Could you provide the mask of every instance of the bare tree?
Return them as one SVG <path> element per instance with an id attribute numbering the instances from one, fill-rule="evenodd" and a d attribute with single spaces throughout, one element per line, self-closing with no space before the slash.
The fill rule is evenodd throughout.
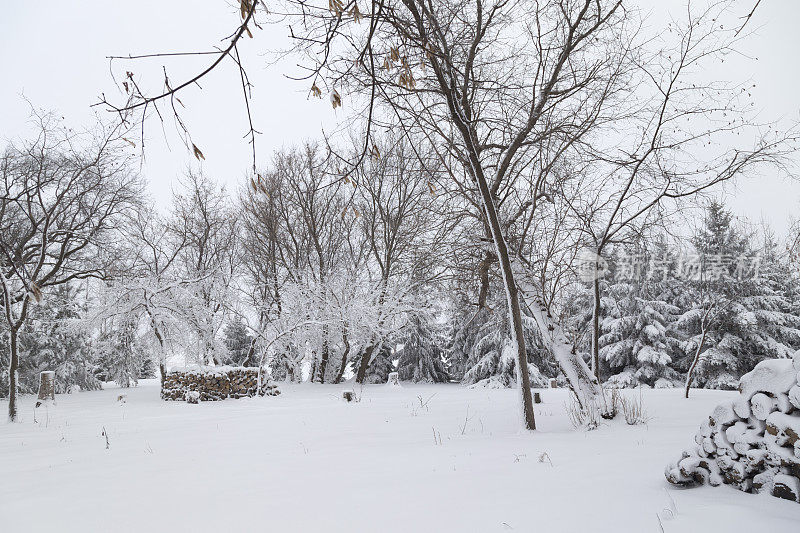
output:
<path id="1" fill-rule="evenodd" d="M 432 281 L 441 274 L 441 268 L 434 265 L 436 254 L 434 250 L 441 241 L 447 226 L 436 211 L 437 193 L 435 185 L 436 173 L 440 166 L 434 156 L 418 157 L 420 148 L 414 154 L 406 139 L 386 135 L 376 138 L 376 145 L 382 144 L 381 157 L 372 157 L 362 162 L 352 178 L 358 183 L 355 202 L 358 207 L 363 234 L 369 253 L 370 262 L 375 268 L 380 285 L 385 287 L 398 280 L 408 284 L 424 284 L 430 286 Z M 364 382 L 370 361 L 377 355 L 385 339 L 376 339 L 364 348 L 356 375 L 357 382 Z M 379 329 L 384 316 L 380 314 L 376 319 Z M 385 296 L 380 296 L 379 305 L 384 304 Z"/>
<path id="2" fill-rule="evenodd" d="M 759 124 L 754 120 L 746 87 L 704 80 L 701 71 L 707 63 L 719 59 L 736 48 L 738 32 L 717 24 L 731 7 L 723 1 L 697 11 L 688 9 L 685 21 L 673 21 L 666 32 L 636 49 L 629 75 L 640 82 L 627 100 L 627 104 L 598 128 L 613 145 L 595 134 L 596 142 L 582 153 L 582 172 L 589 176 L 584 186 L 584 198 L 571 202 L 570 207 L 576 208 L 591 242 L 591 251 L 600 259 L 609 245 L 624 240 L 627 232 L 639 232 L 663 219 L 663 210 L 679 210 L 687 201 L 722 183 L 754 172 L 764 166 L 781 167 L 791 149 L 794 131 L 780 132 L 770 124 Z M 599 318 L 601 291 L 599 276 L 593 280 L 594 301 L 592 329 L 592 371 L 599 378 Z M 614 131 L 627 132 L 614 136 Z"/>
<path id="3" fill-rule="evenodd" d="M 356 210 L 348 206 L 353 190 L 341 182 L 330 182 L 328 164 L 319 145 L 307 144 L 301 148 L 278 153 L 271 168 L 251 184 L 251 189 L 243 199 L 247 202 L 246 226 L 248 247 L 255 255 L 248 260 L 252 277 L 257 286 L 262 314 L 272 307 L 275 319 L 283 312 L 281 286 L 287 281 L 324 292 L 330 277 L 339 267 L 350 243 L 349 239 Z M 330 324 L 319 319 L 319 344 L 313 347 L 312 380 L 325 382 L 330 356 Z M 262 327 L 269 316 L 268 311 L 260 320 Z M 270 261 L 254 267 L 253 261 Z"/>
<path id="4" fill-rule="evenodd" d="M 192 289 L 199 303 L 185 318 L 195 331 L 201 352 L 200 363 L 222 363 L 220 355 L 221 348 L 217 337 L 224 323 L 224 318 L 230 298 L 231 286 L 238 267 L 238 225 L 228 195 L 223 187 L 218 187 L 209 177 L 191 172 L 186 175 L 183 185 L 185 190 L 174 198 L 170 229 L 183 244 L 177 256 L 182 280 L 192 280 Z"/>
<path id="5" fill-rule="evenodd" d="M 127 251 L 113 268 L 105 284 L 98 292 L 95 304 L 85 318 L 88 323 L 120 317 L 126 323 L 143 324 L 152 335 L 155 345 L 161 381 L 165 379 L 168 352 L 184 318 L 184 310 L 194 294 L 190 287 L 201 280 L 181 277 L 183 273 L 179 271 L 178 259 L 186 243 L 187 236 L 173 231 L 168 223 L 153 207 L 142 205 L 120 229 L 126 237 L 123 241 Z"/>
<path id="6" fill-rule="evenodd" d="M 11 354 L 9 368 L 9 420 L 17 419 L 17 369 L 19 364 L 18 335 L 28 317 L 31 306 L 45 298 L 51 288 L 81 279 L 105 277 L 115 261 L 112 251 L 113 235 L 122 218 L 138 206 L 141 188 L 138 178 L 128 170 L 129 158 L 125 152 L 120 128 L 100 128 L 91 134 L 78 135 L 60 124 L 50 115 L 38 116 L 39 135 L 32 140 L 7 147 L 0 160 L 0 174 L 3 184 L 0 193 L 0 277 L 4 318 L 8 325 Z"/>
<path id="7" fill-rule="evenodd" d="M 512 188 L 529 158 L 528 148 L 578 130 L 588 117 L 581 109 L 594 109 L 595 98 L 605 95 L 609 74 L 616 71 L 617 54 L 610 46 L 621 36 L 615 24 L 624 17 L 619 2 L 498 2 L 487 5 L 464 1 L 436 5 L 410 0 L 394 3 L 373 3 L 368 31 L 350 33 L 345 37 L 358 55 L 352 68 L 334 60 L 320 63 L 315 72 L 330 72 L 327 79 L 340 79 L 349 88 L 358 89 L 359 83 L 384 101 L 408 129 L 419 128 L 428 131 L 433 143 L 441 146 L 462 163 L 470 180 L 469 191 L 477 197 L 497 259 L 507 297 L 511 337 L 517 353 L 517 368 L 526 428 L 535 429 L 517 279 L 498 204 L 504 190 Z M 331 33 L 344 34 L 337 23 L 324 25 L 325 42 L 332 39 Z M 552 326 L 548 311 L 539 314 L 540 296 L 536 307 L 546 331 Z M 586 387 L 577 381 L 572 385 L 578 394 Z M 505 39 L 513 33 L 518 39 Z M 334 13 L 342 21 L 343 13 Z"/>

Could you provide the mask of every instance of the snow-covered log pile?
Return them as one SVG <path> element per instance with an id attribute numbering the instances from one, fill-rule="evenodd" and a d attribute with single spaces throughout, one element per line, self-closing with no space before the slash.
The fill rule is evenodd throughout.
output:
<path id="1" fill-rule="evenodd" d="M 800 503 L 800 350 L 792 359 L 776 359 L 761 362 L 749 373 L 742 376 L 739 387 L 740 395 L 737 399 L 718 405 L 707 420 L 701 426 L 695 437 L 696 446 L 684 452 L 678 463 L 669 465 L 665 472 L 668 482 L 683 485 L 706 483 L 715 486 L 723 483 L 732 485 L 746 492 L 763 492 Z"/>
<path id="2" fill-rule="evenodd" d="M 188 401 L 187 393 L 194 392 L 199 393 L 199 401 L 214 401 L 232 398 L 252 397 L 256 395 L 258 388 L 258 369 L 250 367 L 235 367 L 225 366 L 219 367 L 184 369 L 168 371 L 165 377 L 161 392 L 162 399 Z M 267 395 L 274 396 L 280 394 L 279 388 L 262 374 L 262 382 L 259 395 Z M 196 398 L 197 394 L 193 394 L 191 398 Z"/>

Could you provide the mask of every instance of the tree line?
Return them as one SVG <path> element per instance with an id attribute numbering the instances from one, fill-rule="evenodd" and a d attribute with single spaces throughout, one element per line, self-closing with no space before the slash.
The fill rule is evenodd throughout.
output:
<path id="1" fill-rule="evenodd" d="M 3 154 L 3 270 L 4 308 L 2 366 L 9 379 L 2 391 L 34 392 L 40 370 L 55 369 L 58 392 L 96 389 L 106 379 L 127 387 L 144 377 L 164 376 L 168 366 L 233 364 L 264 367 L 273 379 L 338 383 L 349 377 L 361 383 L 385 382 L 390 371 L 398 371 L 402 380 L 434 382 L 456 381 L 473 386 L 513 387 L 517 378 L 517 361 L 504 308 L 508 297 L 483 225 L 459 190 L 446 189 L 448 171 L 435 156 L 424 160 L 409 155 L 409 144 L 389 134 L 379 139 L 381 156 L 367 159 L 352 179 L 338 180 L 337 158 L 320 144 L 307 144 L 276 153 L 268 167 L 230 192 L 200 172 L 186 172 L 168 208 L 157 210 L 134 171 L 119 130 L 101 130 L 90 137 L 74 135 L 48 115 L 42 115 L 40 136 L 18 146 L 9 146 Z M 681 211 L 628 229 L 603 255 L 581 255 L 598 250 L 589 232 L 577 232 L 573 223 L 583 223 L 584 211 L 546 244 L 545 272 L 522 271 L 549 291 L 549 312 L 575 357 L 588 364 L 597 345 L 599 379 L 617 387 L 689 385 L 734 389 L 739 376 L 765 357 L 786 357 L 800 347 L 800 314 L 796 268 L 768 229 L 737 222 L 724 205 L 712 201 L 706 205 L 698 231 L 675 236 L 668 229 L 695 216 Z M 522 317 L 530 384 L 544 387 L 552 376 L 569 386 L 568 378 L 525 300 Z M 561 215 L 567 221 L 578 197 Z M 595 308 L 596 288 L 602 296 Z"/>
<path id="2" fill-rule="evenodd" d="M 402 356 L 449 362 L 450 374 L 479 377 L 462 363 L 473 349 L 498 352 L 498 366 L 515 371 L 527 429 L 535 428 L 530 392 L 532 358 L 562 376 L 583 408 L 600 404 L 606 305 L 612 286 L 598 278 L 592 281 L 588 360 L 563 314 L 575 285 L 580 252 L 588 247 L 600 258 L 678 217 L 685 207 L 730 179 L 785 165 L 797 142 L 796 132 L 758 123 L 747 87 L 707 80 L 704 68 L 733 51 L 741 35 L 725 22 L 735 16 L 726 2 L 687 11 L 685 17 L 653 32 L 638 12 L 619 1 L 573 0 L 428 3 L 409 0 L 372 2 L 368 10 L 356 2 L 332 2 L 325 8 L 290 0 L 268 10 L 262 2 L 241 1 L 241 24 L 213 64 L 192 80 L 208 75 L 226 57 L 237 61 L 249 110 L 247 79 L 236 48 L 239 39 L 273 20 L 289 21 L 312 97 L 328 92 L 334 107 L 350 107 L 348 132 L 276 155 L 267 169 L 254 166 L 247 191 L 230 204 L 205 177 L 195 176 L 168 221 L 145 215 L 139 233 L 150 242 L 107 282 L 119 284 L 109 294 L 126 298 L 125 308 L 146 317 L 162 369 L 177 336 L 192 335 L 180 343 L 199 362 L 219 362 L 221 330 L 229 312 L 243 321 L 253 338 L 247 357 L 295 380 L 301 372 L 323 382 L 340 380 L 349 365 L 360 382 Z M 193 82 L 166 85 L 167 91 L 149 97 L 141 80 L 128 70 L 124 106 L 101 103 L 126 121 L 130 112 L 162 109 Z M 11 331 L 23 327 L 18 317 L 41 288 L 22 274 L 18 294 L 4 297 Z M 434 341 L 443 316 L 454 330 L 444 344 L 447 357 Z M 399 340 L 412 324 L 431 341 Z M 444 376 L 436 363 L 417 363 L 422 374 Z M 183 136 L 198 160 L 203 156 L 184 126 Z M 183 125 L 175 105 L 165 108 Z M 236 274 L 236 264 L 248 265 L 246 275 Z M 147 274 L 128 277 L 137 268 Z"/>

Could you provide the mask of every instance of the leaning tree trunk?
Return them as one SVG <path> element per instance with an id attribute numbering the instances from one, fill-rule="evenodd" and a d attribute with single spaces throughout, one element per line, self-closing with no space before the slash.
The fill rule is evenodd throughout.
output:
<path id="1" fill-rule="evenodd" d="M 551 315 L 547 307 L 539 295 L 538 291 L 533 288 L 523 291 L 523 295 L 530 294 L 531 298 L 527 306 L 536 323 L 546 347 L 556 360 L 578 402 L 582 408 L 601 408 L 605 403 L 602 398 L 602 389 L 597 379 L 578 353 L 561 326 Z"/>
<path id="2" fill-rule="evenodd" d="M 535 430 L 535 419 L 531 394 L 529 373 L 522 318 L 516 283 L 514 276 L 506 242 L 502 232 L 496 207 L 487 183 L 481 172 L 474 172 L 474 176 L 479 187 L 485 212 L 490 228 L 501 270 L 505 287 L 512 335 L 512 342 L 516 345 L 517 359 L 517 380 L 520 389 L 524 423 L 526 429 Z"/>
<path id="3" fill-rule="evenodd" d="M 362 353 L 361 359 L 356 377 L 357 383 L 363 384 L 366 378 L 366 373 L 373 353 L 375 349 L 375 344 L 370 344 Z"/>
<path id="4" fill-rule="evenodd" d="M 18 378 L 17 373 L 19 364 L 17 340 L 19 332 L 12 327 L 9 333 L 10 341 L 10 358 L 8 379 L 9 387 L 9 393 L 8 416 L 9 421 L 13 422 L 17 420 L 17 400 Z"/>
<path id="5" fill-rule="evenodd" d="M 591 347 L 592 351 L 591 358 L 591 370 L 597 380 L 600 381 L 599 356 L 599 334 L 600 330 L 599 325 L 599 317 L 601 305 L 600 294 L 600 282 L 598 278 L 595 278 L 593 282 L 594 296 L 594 303 L 592 319 L 592 332 Z"/>

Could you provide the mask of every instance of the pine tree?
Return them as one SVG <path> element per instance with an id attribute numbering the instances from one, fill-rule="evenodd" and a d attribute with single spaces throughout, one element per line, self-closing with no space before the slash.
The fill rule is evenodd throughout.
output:
<path id="1" fill-rule="evenodd" d="M 247 327 L 241 318 L 234 318 L 225 326 L 224 333 L 225 337 L 224 342 L 227 349 L 227 356 L 224 362 L 229 364 L 240 365 L 245 365 L 253 342 L 253 338 L 249 333 Z"/>
<path id="2" fill-rule="evenodd" d="M 674 259 L 662 235 L 657 235 L 648 242 L 638 239 L 625 245 L 615 245 L 608 260 L 608 271 L 600 281 L 602 293 L 599 316 L 599 368 L 601 377 L 618 387 L 635 387 L 642 384 L 659 387 L 674 386 L 681 379 L 671 367 L 673 359 L 680 355 L 679 344 L 670 329 L 679 310 L 673 303 L 675 279 L 670 275 L 674 267 Z M 592 293 L 587 287 L 574 289 L 575 300 L 568 310 L 573 315 L 570 324 L 577 334 L 579 347 L 587 351 L 591 348 Z"/>
<path id="3" fill-rule="evenodd" d="M 777 245 L 771 236 L 767 235 L 760 253 L 758 269 L 751 284 L 752 292 L 743 298 L 742 305 L 754 315 L 755 325 L 748 339 L 749 351 L 743 362 L 746 368 L 752 368 L 760 361 L 769 358 L 790 358 L 800 346 L 800 319 L 797 304 L 800 291 L 787 259 L 779 254 Z"/>
<path id="4" fill-rule="evenodd" d="M 34 392 L 38 386 L 39 372 L 47 370 L 55 371 L 57 393 L 71 392 L 76 389 L 85 390 L 96 390 L 101 388 L 101 383 L 97 377 L 98 367 L 90 336 L 78 323 L 83 310 L 78 297 L 78 290 L 66 284 L 54 288 L 31 313 L 31 319 L 22 331 L 19 338 L 20 351 L 26 354 L 19 369 L 20 383 L 20 392 Z"/>
<path id="5" fill-rule="evenodd" d="M 510 345 L 509 329 L 506 316 L 482 309 L 466 327 L 451 350 L 465 354 L 465 369 L 462 384 L 494 388 L 508 388 L 517 386 L 516 365 L 516 349 L 508 349 Z M 542 374 L 540 367 L 549 369 L 548 375 L 553 376 L 557 374 L 556 366 L 549 354 L 541 345 L 538 327 L 533 319 L 523 314 L 523 326 L 525 333 L 526 351 L 531 387 L 547 387 L 547 378 Z"/>
<path id="6" fill-rule="evenodd" d="M 656 294 L 654 298 L 634 284 L 622 282 L 609 286 L 608 295 L 601 300 L 601 308 L 604 316 L 601 321 L 600 354 L 601 360 L 607 364 L 611 372 L 617 374 L 610 380 L 619 386 L 636 386 L 641 383 L 653 386 L 660 380 L 658 386 L 668 386 L 671 379 L 678 378 L 670 367 L 677 343 L 669 334 L 669 327 L 678 308 L 658 297 L 662 294 Z"/>
<path id="7" fill-rule="evenodd" d="M 394 353 L 389 346 L 383 345 L 377 355 L 373 355 L 373 360 L 368 368 L 366 381 L 369 383 L 378 384 L 387 383 L 389 373 L 395 371 Z"/>
<path id="8" fill-rule="evenodd" d="M 436 383 L 449 381 L 450 377 L 443 359 L 444 349 L 446 340 L 441 330 L 429 315 L 416 314 L 411 319 L 407 334 L 403 339 L 403 346 L 399 352 L 398 371 L 400 380 L 406 381 Z"/>
<path id="9" fill-rule="evenodd" d="M 109 320 L 105 330 L 101 332 L 96 344 L 96 349 L 99 353 L 99 362 L 106 378 L 115 381 L 119 387 L 126 388 L 137 385 L 143 370 L 147 371 L 146 362 L 150 360 L 137 334 L 136 323 L 128 318 L 115 323 Z"/>
<path id="10" fill-rule="evenodd" d="M 150 357 L 144 357 L 144 358 L 138 372 L 138 376 L 138 380 L 155 378 L 157 374 L 157 368 L 154 360 Z"/>
<path id="11" fill-rule="evenodd" d="M 691 283 L 697 302 L 684 312 L 678 324 L 691 335 L 684 348 L 687 353 L 694 351 L 696 355 L 696 384 L 710 388 L 736 389 L 739 377 L 763 359 L 790 356 L 800 345 L 800 319 L 793 305 L 797 291 L 797 284 L 790 272 L 787 261 L 779 255 L 773 239 L 766 238 L 757 262 L 752 236 L 734 224 L 732 214 L 719 203 L 712 202 L 707 209 L 704 226 L 693 242 L 699 255 L 700 276 Z M 700 330 L 702 316 L 707 316 L 708 325 L 703 336 Z"/>

